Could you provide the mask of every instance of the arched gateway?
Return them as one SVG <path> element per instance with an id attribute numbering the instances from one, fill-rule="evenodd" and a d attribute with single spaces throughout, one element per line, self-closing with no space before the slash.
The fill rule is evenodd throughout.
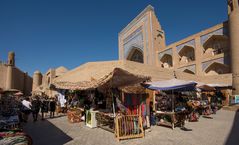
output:
<path id="1" fill-rule="evenodd" d="M 136 48 L 134 48 L 130 51 L 128 55 L 127 60 L 133 61 L 141 63 L 144 63 L 144 59 L 142 50 L 138 48 L 134 47 Z"/>

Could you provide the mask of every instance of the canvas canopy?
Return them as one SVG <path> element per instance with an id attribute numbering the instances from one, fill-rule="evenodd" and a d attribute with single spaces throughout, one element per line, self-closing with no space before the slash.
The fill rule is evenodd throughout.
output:
<path id="1" fill-rule="evenodd" d="M 139 84 L 136 85 L 123 87 L 118 88 L 123 92 L 125 93 L 138 94 L 144 94 L 146 92 L 146 88 L 145 88 Z"/>
<path id="2" fill-rule="evenodd" d="M 167 91 L 170 90 L 186 90 L 184 91 L 194 90 L 195 87 L 197 83 L 193 81 L 188 81 L 176 79 L 171 79 L 169 80 L 161 81 L 146 83 L 148 89 L 157 90 Z"/>
<path id="3" fill-rule="evenodd" d="M 197 91 L 202 91 L 207 92 L 213 91 L 217 90 L 213 87 L 208 85 L 208 84 L 201 82 L 195 82 L 197 83 L 196 88 L 199 90 Z"/>
<path id="4" fill-rule="evenodd" d="M 90 87 L 88 86 L 94 86 L 96 82 L 103 78 L 107 75 L 111 73 L 115 68 L 120 68 L 128 72 L 137 76 L 149 76 L 151 77 L 151 81 L 160 81 L 173 79 L 176 75 L 177 79 L 186 80 L 201 81 L 209 84 L 212 83 L 219 83 L 232 84 L 232 78 L 231 74 L 220 75 L 216 76 L 198 76 L 183 72 L 179 70 L 174 71 L 170 69 L 166 69 L 152 65 L 144 64 L 131 61 L 123 60 L 119 60 L 115 61 L 109 61 L 89 62 L 84 64 L 69 71 L 58 77 L 53 80 L 54 84 L 60 88 L 65 88 L 82 89 L 86 89 Z"/>
<path id="5" fill-rule="evenodd" d="M 102 88 L 106 87 L 111 88 L 119 87 L 128 86 L 143 82 L 151 79 L 147 76 L 138 75 L 130 73 L 127 71 L 120 68 L 114 68 L 113 71 L 108 74 L 97 80 L 95 79 L 90 80 L 92 81 L 88 81 L 70 82 L 54 82 L 55 87 L 60 89 L 79 90 L 85 90 L 97 88 Z"/>
<path id="6" fill-rule="evenodd" d="M 213 87 L 231 87 L 231 85 L 225 84 L 207 84 L 208 86 Z"/>

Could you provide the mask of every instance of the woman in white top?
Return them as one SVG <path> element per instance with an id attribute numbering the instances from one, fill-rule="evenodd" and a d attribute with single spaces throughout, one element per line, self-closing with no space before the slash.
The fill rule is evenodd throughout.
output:
<path id="1" fill-rule="evenodd" d="M 28 117 L 31 112 L 31 107 L 32 105 L 29 99 L 30 98 L 25 98 L 22 102 L 23 110 L 22 108 L 23 116 L 23 121 L 26 122 L 28 121 Z"/>

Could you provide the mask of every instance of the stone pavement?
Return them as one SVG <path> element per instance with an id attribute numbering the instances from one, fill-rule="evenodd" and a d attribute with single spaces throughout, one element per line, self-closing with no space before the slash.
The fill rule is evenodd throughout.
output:
<path id="1" fill-rule="evenodd" d="M 200 118 L 199 122 L 190 122 L 186 123 L 185 127 L 193 130 L 191 131 L 184 131 L 179 128 L 175 128 L 174 130 L 168 128 L 157 126 L 153 126 L 151 132 L 147 132 L 144 138 L 137 139 L 125 140 L 117 142 L 112 133 L 106 131 L 99 128 L 91 129 L 87 127 L 82 123 L 72 124 L 68 122 L 66 117 L 60 117 L 52 119 L 48 119 L 44 121 L 32 122 L 27 123 L 24 128 L 27 133 L 33 138 L 34 145 L 59 145 L 63 144 L 70 145 L 225 145 L 239 145 L 239 114 L 232 111 L 220 110 L 216 115 L 212 115 L 213 119 Z"/>

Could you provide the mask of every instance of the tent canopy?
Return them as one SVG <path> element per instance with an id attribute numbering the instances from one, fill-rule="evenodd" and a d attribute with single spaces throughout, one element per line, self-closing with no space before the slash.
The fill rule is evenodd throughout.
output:
<path id="1" fill-rule="evenodd" d="M 160 81 L 154 82 L 146 83 L 148 89 L 156 90 L 160 90 L 164 91 L 173 90 L 177 91 L 182 90 L 188 91 L 190 90 L 194 90 L 195 87 L 197 83 L 193 81 L 188 81 L 175 79 L 171 79 L 171 80 Z"/>
<path id="2" fill-rule="evenodd" d="M 113 71 L 108 74 L 97 80 L 96 79 L 92 79 L 92 81 L 87 81 L 71 82 L 56 82 L 53 84 L 57 87 L 56 88 L 62 89 L 79 90 L 95 89 L 96 88 L 112 87 L 111 88 L 128 86 L 132 85 L 146 81 L 150 80 L 150 77 L 146 76 L 138 75 L 130 73 L 127 71 L 120 68 L 114 68 Z"/>

